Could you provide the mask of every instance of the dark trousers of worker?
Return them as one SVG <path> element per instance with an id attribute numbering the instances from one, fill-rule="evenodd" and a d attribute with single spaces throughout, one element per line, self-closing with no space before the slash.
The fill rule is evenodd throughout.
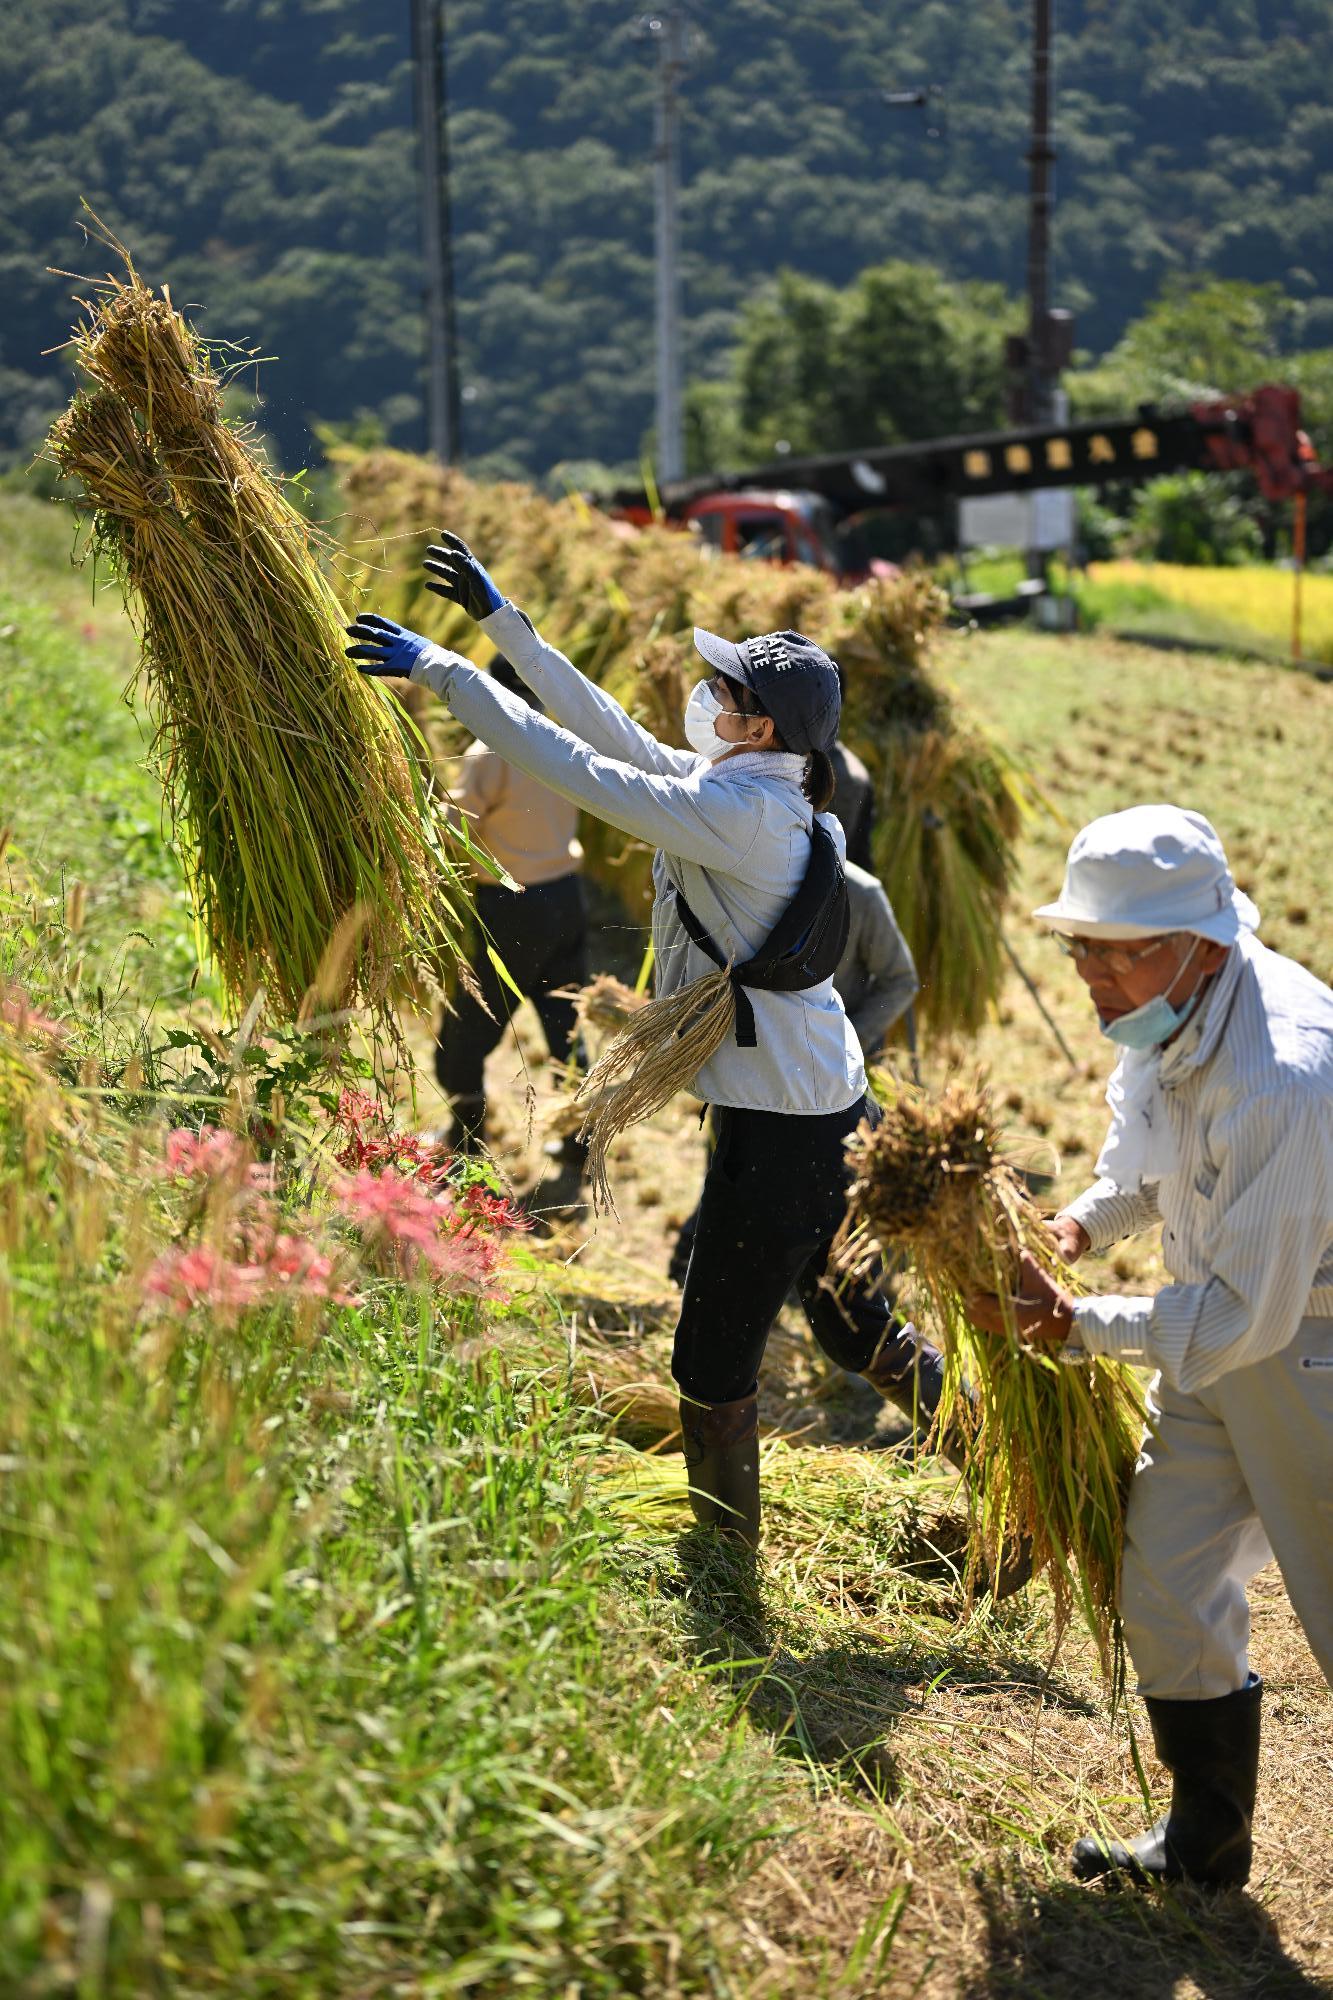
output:
<path id="1" fill-rule="evenodd" d="M 693 1248 L 702 1199 L 702 1195 L 694 1209 L 681 1225 L 669 1260 L 668 1274 L 672 1281 L 683 1286 L 689 1258 Z M 864 1050 L 863 1058 L 867 1066 L 879 1058 L 883 1045 L 880 1041 Z M 713 1144 L 712 1120 L 718 1115 L 713 1112 L 708 1139 L 708 1155 L 711 1159 Z"/>
<path id="2" fill-rule="evenodd" d="M 887 1361 L 900 1343 L 904 1371 L 913 1366 L 913 1342 L 901 1343 L 891 1303 L 873 1283 L 824 1283 L 831 1244 L 845 1214 L 851 1177 L 843 1142 L 867 1114 L 865 1099 L 841 1113 L 811 1116 L 715 1107 L 712 1114 L 715 1143 L 704 1185 L 675 1338 L 672 1373 L 685 1396 L 707 1404 L 729 1403 L 754 1392 L 767 1338 L 789 1291 L 795 1287 L 817 1343 L 834 1364 L 853 1372 L 864 1372 L 877 1355 Z"/>
<path id="3" fill-rule="evenodd" d="M 436 1074 L 441 1088 L 454 1103 L 460 1124 L 479 1132 L 484 1114 L 484 1063 L 498 1044 L 519 1001 L 501 979 L 484 948 L 487 934 L 518 989 L 534 1003 L 552 1059 L 561 1063 L 582 1055 L 577 1047 L 575 1007 L 571 999 L 556 997 L 559 990 L 587 983 L 587 918 L 582 881 L 575 873 L 515 893 L 487 883 L 477 887 L 476 905 L 482 931 L 470 960 L 485 1007 L 460 987 L 452 1011 L 442 1017 L 436 1052 Z"/>

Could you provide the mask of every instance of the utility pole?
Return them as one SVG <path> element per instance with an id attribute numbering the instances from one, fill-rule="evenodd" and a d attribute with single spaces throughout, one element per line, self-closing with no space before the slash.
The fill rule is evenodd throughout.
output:
<path id="1" fill-rule="evenodd" d="M 415 111 L 419 146 L 419 208 L 426 325 L 427 439 L 429 452 L 443 464 L 452 463 L 460 453 L 460 411 L 452 277 L 445 89 L 443 0 L 410 0 Z"/>
<path id="2" fill-rule="evenodd" d="M 1027 267 L 1028 324 L 1025 334 L 1011 336 L 1005 347 L 1010 377 L 1009 420 L 1016 425 L 1042 425 L 1061 420 L 1055 403 L 1060 375 L 1072 356 L 1074 331 L 1073 315 L 1050 306 L 1050 221 L 1054 203 L 1053 172 L 1056 155 L 1051 129 L 1052 68 L 1051 51 L 1053 0 L 1033 0 L 1033 39 L 1030 138 L 1026 157 L 1029 168 L 1029 205 Z"/>
<path id="3" fill-rule="evenodd" d="M 1056 155 L 1051 129 L 1051 49 L 1053 0 L 1033 0 L 1033 36 L 1030 137 L 1026 156 L 1029 168 L 1029 215 L 1027 261 L 1028 325 L 1024 334 L 1010 336 L 1005 346 L 1009 377 L 1008 419 L 1016 425 L 1040 427 L 1065 420 L 1066 409 L 1059 388 L 1061 373 L 1072 357 L 1074 325 L 1071 313 L 1050 306 L 1050 223 L 1053 204 L 1053 171 Z M 1053 525 L 1049 518 L 1038 519 L 1039 497 L 1033 498 L 1029 520 L 1028 575 L 1044 579 L 1047 567 L 1044 547 L 1037 545 L 1049 535 Z"/>
<path id="4" fill-rule="evenodd" d="M 684 451 L 680 333 L 680 285 L 678 264 L 679 124 L 679 97 L 684 65 L 685 24 L 680 0 L 666 0 L 660 13 L 643 24 L 658 43 L 659 80 L 655 136 L 656 346 L 657 350 L 656 426 L 658 454 L 657 477 L 660 486 L 684 477 Z"/>
<path id="5" fill-rule="evenodd" d="M 1027 421 L 1035 426 L 1052 421 L 1051 396 L 1054 372 L 1049 365 L 1049 240 L 1051 201 L 1051 176 L 1055 155 L 1050 129 L 1051 0 L 1034 0 L 1031 114 L 1031 139 L 1027 157 L 1030 171 L 1029 226 L 1027 263 L 1028 321 Z"/>

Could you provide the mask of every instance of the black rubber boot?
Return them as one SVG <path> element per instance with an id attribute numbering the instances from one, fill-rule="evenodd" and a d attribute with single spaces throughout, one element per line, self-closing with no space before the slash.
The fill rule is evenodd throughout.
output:
<path id="1" fill-rule="evenodd" d="M 681 1396 L 680 1415 L 691 1508 L 698 1525 L 718 1528 L 756 1548 L 759 1542 L 760 1514 L 757 1396 L 752 1394 L 728 1403 L 706 1404 Z"/>
<path id="2" fill-rule="evenodd" d="M 873 1387 L 916 1425 L 921 1436 L 929 1432 L 938 1411 L 943 1390 L 944 1360 L 940 1352 L 919 1333 L 912 1322 L 899 1322 L 885 1338 L 869 1366 L 861 1372 Z M 961 1467 L 966 1454 L 962 1438 L 952 1433 L 936 1440 L 935 1449 Z"/>
<path id="3" fill-rule="evenodd" d="M 1262 1681 L 1253 1674 L 1245 1687 L 1229 1696 L 1204 1700 L 1145 1699 L 1157 1754 L 1173 1779 L 1170 1810 L 1150 1830 L 1125 1843 L 1087 1835 L 1076 1843 L 1071 1857 L 1074 1876 L 1086 1881 L 1114 1871 L 1141 1881 L 1189 1882 L 1204 1886 L 1241 1886 L 1248 1880 L 1252 1858 L 1251 1828 L 1257 1787 Z"/>

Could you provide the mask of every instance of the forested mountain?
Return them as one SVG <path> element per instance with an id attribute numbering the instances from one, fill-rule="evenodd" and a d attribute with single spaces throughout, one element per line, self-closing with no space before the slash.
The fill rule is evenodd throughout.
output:
<path id="1" fill-rule="evenodd" d="M 420 288 L 405 0 L 0 0 L 0 448 L 12 453 L 37 435 L 68 380 L 63 359 L 42 357 L 68 326 L 70 284 L 44 268 L 99 269 L 75 227 L 81 194 L 134 249 L 146 274 L 207 307 L 203 325 L 280 357 L 264 370 L 265 422 L 291 465 L 308 457 L 311 418 L 347 422 L 372 412 L 396 443 L 420 444 Z M 844 285 L 862 267 L 892 258 L 932 263 L 955 278 L 1022 283 L 1030 5 L 1024 0 L 694 0 L 684 136 L 683 244 L 690 374 L 724 371 L 741 300 L 782 266 Z M 637 33 L 637 0 L 448 0 L 448 78 L 466 453 L 538 472 L 566 459 L 632 459 L 652 417 L 652 46 Z M 1055 297 L 1078 311 L 1082 345 L 1102 353 L 1175 271 L 1278 282 L 1297 304 L 1292 337 L 1305 345 L 1333 344 L 1333 11 L 1324 0 L 1056 0 L 1059 164 Z M 883 89 L 936 85 L 934 139 L 920 110 L 887 107 Z"/>

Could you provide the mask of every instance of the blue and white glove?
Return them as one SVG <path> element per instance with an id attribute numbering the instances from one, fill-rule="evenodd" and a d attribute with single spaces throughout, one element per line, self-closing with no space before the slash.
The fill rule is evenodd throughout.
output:
<path id="1" fill-rule="evenodd" d="M 374 613 L 362 613 L 346 630 L 354 644 L 346 648 L 346 655 L 360 673 L 369 677 L 410 679 L 416 664 L 431 654 L 442 651 L 431 640 Z"/>
<path id="2" fill-rule="evenodd" d="M 459 606 L 472 620 L 481 621 L 502 607 L 506 600 L 486 570 L 459 536 L 442 529 L 440 543 L 429 546 L 423 563 L 427 572 L 426 587 L 434 593 Z"/>

